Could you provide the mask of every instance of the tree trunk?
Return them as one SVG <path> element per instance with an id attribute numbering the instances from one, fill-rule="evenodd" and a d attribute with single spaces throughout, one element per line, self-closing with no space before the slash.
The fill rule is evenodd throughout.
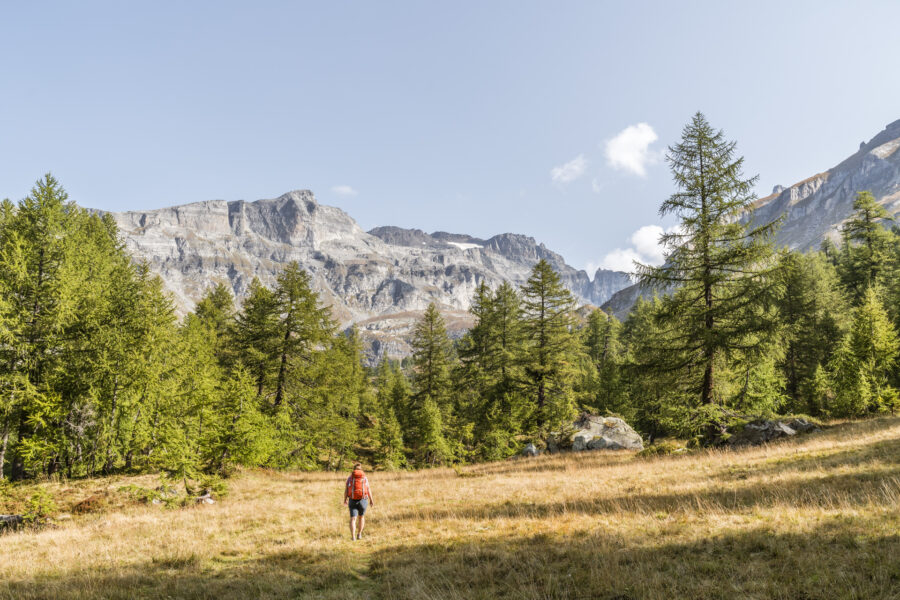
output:
<path id="1" fill-rule="evenodd" d="M 9 420 L 7 417 L 3 422 L 2 430 L 0 430 L 0 480 L 3 480 L 4 476 L 4 469 L 6 453 L 8 445 L 9 431 Z"/>
<path id="2" fill-rule="evenodd" d="M 16 450 L 13 455 L 10 478 L 13 480 L 18 480 L 24 478 L 25 472 L 24 460 L 18 450 L 18 444 L 20 444 L 22 439 L 26 438 L 28 434 L 28 426 L 25 419 L 24 408 L 19 413 L 18 433 Z"/>
<path id="3" fill-rule="evenodd" d="M 789 346 L 788 371 L 788 392 L 795 407 L 799 399 L 799 386 L 796 362 L 797 364 L 796 351 L 793 343 Z"/>
<path id="4" fill-rule="evenodd" d="M 281 355 L 281 359 L 276 386 L 276 393 L 274 402 L 274 406 L 277 407 L 283 402 L 284 391 L 283 393 L 286 378 L 288 355 L 288 349 L 291 333 L 291 328 L 286 326 Z M 291 314 L 289 313 L 286 319 L 287 323 L 291 323 Z"/>
<path id="5" fill-rule="evenodd" d="M 704 406 L 713 402 L 714 377 L 714 369 L 715 349 L 707 347 L 705 350 L 705 360 L 706 364 L 703 379 L 701 402 Z M 704 326 L 708 334 L 714 329 L 714 321 L 712 311 L 713 302 L 711 285 L 707 283 L 704 286 L 704 293 L 706 309 L 705 320 Z"/>

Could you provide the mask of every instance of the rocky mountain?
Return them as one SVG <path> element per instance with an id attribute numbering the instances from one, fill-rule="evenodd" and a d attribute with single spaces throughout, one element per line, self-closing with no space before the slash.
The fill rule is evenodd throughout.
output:
<path id="1" fill-rule="evenodd" d="M 211 286 L 222 281 L 241 299 L 255 276 L 269 286 L 282 266 L 295 259 L 309 272 L 323 301 L 332 307 L 333 317 L 344 326 L 355 323 L 370 344 L 372 354 L 405 355 L 408 351 L 405 339 L 416 319 L 431 301 L 437 303 L 445 314 L 452 333 L 460 334 L 472 325 L 467 310 L 476 287 L 483 281 L 493 288 L 507 280 L 519 286 L 526 281 L 532 266 L 541 258 L 551 263 L 580 302 L 598 305 L 632 282 L 626 273 L 598 270 L 593 277 L 566 264 L 563 258 L 528 236 L 508 233 L 485 239 L 459 234 L 381 227 L 365 232 L 343 210 L 319 204 L 310 191 L 294 191 L 268 201 L 208 201 L 150 211 L 112 213 L 129 251 L 138 259 L 147 261 L 172 293 L 179 311 L 186 314 Z"/>
<path id="2" fill-rule="evenodd" d="M 775 240 L 777 244 L 804 251 L 818 249 L 827 237 L 838 243 L 840 239 L 840 227 L 852 213 L 852 205 L 858 191 L 868 190 L 893 215 L 900 217 L 900 119 L 890 124 L 868 142 L 862 142 L 856 152 L 834 167 L 787 187 L 775 186 L 773 193 L 756 201 L 752 214 L 745 216 L 761 224 L 784 218 Z M 639 296 L 652 293 L 631 285 L 614 294 L 602 307 L 623 319 Z"/>
<path id="3" fill-rule="evenodd" d="M 762 223 L 770 222 L 784 215 L 784 220 L 776 238 L 781 245 L 801 250 L 818 249 L 826 236 L 836 242 L 840 239 L 839 231 L 841 224 L 851 215 L 853 202 L 858 191 L 869 190 L 892 215 L 900 215 L 900 120 L 892 123 L 868 142 L 861 143 L 858 151 L 834 167 L 788 187 L 776 186 L 772 194 L 761 199 L 757 202 L 752 216 L 753 220 Z"/>

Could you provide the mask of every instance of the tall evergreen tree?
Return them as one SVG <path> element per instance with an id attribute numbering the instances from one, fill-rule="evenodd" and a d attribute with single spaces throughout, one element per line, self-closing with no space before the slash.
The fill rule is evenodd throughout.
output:
<path id="1" fill-rule="evenodd" d="M 415 426 L 414 437 L 420 458 L 424 462 L 431 464 L 443 462 L 451 458 L 450 446 L 446 439 L 451 427 L 451 399 L 452 385 L 450 374 L 452 359 L 452 350 L 443 318 L 433 302 L 428 307 L 423 316 L 416 324 L 411 342 L 413 370 L 412 377 L 411 412 Z"/>
<path id="2" fill-rule="evenodd" d="M 804 255 L 794 252 L 786 252 L 780 257 L 781 267 L 779 276 L 781 291 L 777 303 L 784 347 L 784 355 L 780 365 L 785 378 L 785 390 L 792 410 L 814 415 L 822 411 L 821 399 L 817 391 L 817 374 L 821 367 L 829 363 L 846 327 L 846 314 L 850 311 L 839 284 L 836 269 L 823 253 Z"/>
<path id="3" fill-rule="evenodd" d="M 531 411 L 523 385 L 525 379 L 522 366 L 525 344 L 525 334 L 523 328 L 521 302 L 517 292 L 509 283 L 503 282 L 493 294 L 483 282 L 477 290 L 470 310 L 476 318 L 476 323 L 459 344 L 460 365 L 457 397 L 466 400 L 460 411 L 466 413 L 473 426 L 474 438 L 479 441 L 478 453 L 485 459 L 498 459 L 507 457 L 516 450 L 515 437 L 520 432 Z"/>
<path id="4" fill-rule="evenodd" d="M 331 320 L 329 311 L 318 306 L 318 296 L 311 288 L 309 276 L 296 261 L 291 263 L 278 275 L 277 282 L 276 295 L 280 317 L 278 324 L 278 367 L 275 385 L 274 406 L 279 406 L 284 399 L 288 373 L 292 369 L 296 373 L 301 367 L 300 362 L 311 363 L 313 355 L 334 334 L 334 324 Z"/>
<path id="5" fill-rule="evenodd" d="M 522 362 L 529 392 L 534 404 L 533 427 L 543 434 L 555 430 L 573 415 L 574 409 L 573 383 L 580 349 L 572 315 L 575 305 L 574 297 L 562 284 L 559 276 L 543 258 L 533 268 L 531 275 L 522 290 L 524 332 L 528 340 Z"/>
<path id="6" fill-rule="evenodd" d="M 861 304 L 854 310 L 853 321 L 834 358 L 832 367 L 835 390 L 835 396 L 829 409 L 836 416 L 859 416 L 887 408 L 894 412 L 898 394 L 893 384 L 897 366 L 897 359 L 900 354 L 900 340 L 874 288 L 869 288 L 864 294 Z"/>
<path id="7" fill-rule="evenodd" d="M 843 225 L 844 249 L 840 266 L 842 279 L 857 301 L 861 300 L 866 291 L 870 287 L 884 284 L 884 278 L 889 275 L 893 257 L 891 251 L 891 235 L 883 225 L 892 219 L 886 209 L 876 201 L 871 192 L 863 191 L 858 193 L 853 205 L 854 215 Z"/>
<path id="8" fill-rule="evenodd" d="M 624 415 L 628 410 L 621 373 L 624 350 L 621 340 L 622 324 L 614 316 L 608 315 L 599 309 L 591 312 L 582 334 L 587 363 L 581 386 L 584 396 L 583 401 L 586 408 L 603 413 L 615 413 Z"/>
<path id="9" fill-rule="evenodd" d="M 773 245 L 770 239 L 776 224 L 758 225 L 738 219 L 752 210 L 754 178 L 743 179 L 743 158 L 735 156 L 736 143 L 725 140 L 724 132 L 714 130 L 701 113 L 697 113 L 683 131 L 681 143 L 669 148 L 667 156 L 677 190 L 660 208 L 660 216 L 675 215 L 681 219 L 676 230 L 662 235 L 661 242 L 668 251 L 665 264 L 659 267 L 639 266 L 639 274 L 644 285 L 665 289 L 679 288 L 678 292 L 665 296 L 660 314 L 663 326 L 680 333 L 671 337 L 673 358 L 699 366 L 700 377 L 694 377 L 695 369 L 683 369 L 687 377 L 682 383 L 697 394 L 700 405 L 725 402 L 725 394 L 716 378 L 716 368 L 737 349 L 744 351 L 767 342 L 766 332 L 771 332 L 775 324 L 767 316 L 769 298 L 772 294 Z"/>
<path id="10" fill-rule="evenodd" d="M 255 277 L 249 287 L 248 294 L 234 322 L 232 338 L 240 361 L 247 368 L 254 380 L 258 396 L 262 397 L 278 367 L 280 335 L 278 326 L 279 314 L 279 302 L 276 294 L 261 284 Z"/>

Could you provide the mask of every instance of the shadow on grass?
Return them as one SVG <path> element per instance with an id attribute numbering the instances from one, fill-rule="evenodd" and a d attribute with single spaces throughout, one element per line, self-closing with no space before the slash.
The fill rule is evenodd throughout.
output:
<path id="1" fill-rule="evenodd" d="M 540 536 L 446 545 L 415 546 L 387 551 L 373 559 L 372 572 L 382 598 L 394 600 L 433 599 L 608 599 L 662 599 L 677 598 L 710 599 L 758 598 L 791 600 L 808 599 L 884 599 L 900 597 L 900 564 L 891 559 L 900 549 L 898 535 L 872 534 L 874 523 L 862 520 L 825 525 L 808 533 L 776 534 L 761 529 L 684 543 L 668 543 L 661 539 L 657 545 L 639 546 L 600 533 L 570 538 Z"/>
<path id="2" fill-rule="evenodd" d="M 784 480 L 762 481 L 756 480 L 732 481 L 715 488 L 705 487 L 695 492 L 657 494 L 649 493 L 620 494 L 608 497 L 580 497 L 548 502 L 535 502 L 513 498 L 504 498 L 502 490 L 498 491 L 497 502 L 474 505 L 441 505 L 427 506 L 391 516 L 391 520 L 406 521 L 454 519 L 485 520 L 500 518 L 534 519 L 570 514 L 594 515 L 675 513 L 700 510 L 740 511 L 749 509 L 781 506 L 834 509 L 868 506 L 896 506 L 900 495 L 900 464 L 881 466 L 854 473 L 830 474 Z"/>
<path id="3" fill-rule="evenodd" d="M 192 556 L 155 559 L 144 563 L 123 565 L 112 569 L 93 569 L 62 576 L 42 576 L 32 580 L 0 581 L 0 599 L 21 600 L 60 598 L 76 600 L 98 599 L 123 600 L 137 598 L 180 598 L 225 600 L 253 598 L 345 598 L 354 591 L 367 587 L 365 579 L 355 572 L 346 558 L 335 553 L 317 553 L 282 552 L 268 554 L 256 559 L 218 557 L 208 562 Z"/>
<path id="4" fill-rule="evenodd" d="M 726 479 L 734 476 L 745 477 L 754 475 L 784 473 L 793 471 L 804 472 L 819 470 L 835 470 L 843 468 L 862 468 L 882 465 L 900 465 L 900 439 L 874 441 L 851 448 L 789 455 L 742 467 L 730 467 L 722 474 Z"/>
<path id="5" fill-rule="evenodd" d="M 598 532 L 563 537 L 555 534 L 519 537 L 468 538 L 443 543 L 394 546 L 372 551 L 369 569 L 355 574 L 347 557 L 334 552 L 315 556 L 278 552 L 238 563 L 205 565 L 189 559 L 145 563 L 103 571 L 83 572 L 57 578 L 0 582 L 0 597 L 30 600 L 39 598 L 106 599 L 144 598 L 221 599 L 263 598 L 429 600 L 623 600 L 683 598 L 706 599 L 761 598 L 780 600 L 847 599 L 888 599 L 900 597 L 900 563 L 892 559 L 900 553 L 900 537 L 890 531 L 898 522 L 886 523 L 873 518 L 849 517 L 833 519 L 805 533 L 775 533 L 763 528 L 689 541 L 675 541 L 642 537 L 632 540 Z"/>

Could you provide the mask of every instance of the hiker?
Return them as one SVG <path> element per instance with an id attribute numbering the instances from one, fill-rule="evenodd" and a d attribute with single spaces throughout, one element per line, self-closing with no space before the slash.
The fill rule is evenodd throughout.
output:
<path id="1" fill-rule="evenodd" d="M 365 512 L 370 503 L 374 508 L 374 499 L 366 476 L 361 467 L 361 463 L 355 463 L 351 474 L 348 478 L 345 487 L 344 504 L 349 506 L 351 539 L 358 540 L 362 538 L 365 521 Z M 358 519 L 358 531 L 357 528 L 357 517 Z"/>

